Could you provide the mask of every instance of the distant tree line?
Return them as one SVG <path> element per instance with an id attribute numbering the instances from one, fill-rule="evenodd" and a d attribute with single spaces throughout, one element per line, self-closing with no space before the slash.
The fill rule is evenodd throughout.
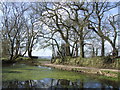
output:
<path id="1" fill-rule="evenodd" d="M 24 56 L 27 52 L 30 58 L 32 58 L 32 51 L 37 47 L 43 48 L 50 47 L 51 47 L 52 51 L 52 56 L 54 60 L 57 57 L 64 59 L 65 56 L 77 57 L 79 56 L 83 58 L 87 56 L 88 54 L 93 57 L 96 56 L 100 55 L 101 56 L 105 56 L 106 52 L 108 52 L 106 48 L 105 49 L 106 42 L 111 45 L 112 48 L 111 55 L 116 56 L 114 57 L 118 56 L 118 40 L 117 42 L 118 36 L 118 20 L 119 14 L 111 14 L 111 10 L 116 8 L 120 5 L 119 4 L 118 2 L 39 2 L 35 3 L 31 2 L 32 3 L 20 2 L 2 2 L 1 5 L 2 18 L 1 19 L 1 28 L 0 32 L 2 32 L 2 53 L 3 57 L 8 55 L 10 60 L 14 60 L 20 56 Z"/>

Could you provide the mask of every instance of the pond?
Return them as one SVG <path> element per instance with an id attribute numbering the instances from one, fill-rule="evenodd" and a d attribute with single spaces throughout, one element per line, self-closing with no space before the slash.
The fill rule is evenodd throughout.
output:
<path id="1" fill-rule="evenodd" d="M 64 88 L 108 88 L 116 88 L 120 89 L 120 86 L 118 82 L 111 81 L 107 80 L 99 79 L 96 78 L 92 75 L 87 75 L 82 73 L 67 71 L 60 70 L 48 67 L 38 66 L 32 66 L 24 64 L 12 64 L 14 65 L 9 65 L 3 66 L 2 71 L 2 86 L 3 90 L 5 88 L 44 88 L 53 89 Z"/>

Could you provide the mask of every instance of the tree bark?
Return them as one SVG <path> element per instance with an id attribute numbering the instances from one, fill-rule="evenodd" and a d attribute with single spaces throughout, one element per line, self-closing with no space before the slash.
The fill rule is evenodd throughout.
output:
<path id="1" fill-rule="evenodd" d="M 55 50 L 53 40 L 52 41 L 52 56 L 51 63 L 54 63 L 56 61 Z"/>
<path id="2" fill-rule="evenodd" d="M 14 52 L 14 42 L 15 41 L 11 42 L 11 53 L 10 60 L 12 61 L 13 60 Z"/>
<path id="3" fill-rule="evenodd" d="M 78 46 L 76 42 L 75 53 L 76 53 L 76 57 L 78 57 Z"/>
<path id="4" fill-rule="evenodd" d="M 84 42 L 82 41 L 80 41 L 80 57 L 84 58 Z"/>
<path id="5" fill-rule="evenodd" d="M 29 50 L 28 53 L 28 55 L 31 59 L 32 57 L 32 50 Z"/>
<path id="6" fill-rule="evenodd" d="M 92 57 L 95 57 L 95 49 L 96 48 L 92 47 Z"/>
<path id="7" fill-rule="evenodd" d="M 98 54 L 98 48 L 96 48 L 96 57 Z"/>
<path id="8" fill-rule="evenodd" d="M 101 48 L 101 56 L 104 56 L 105 54 L 105 50 L 104 45 L 105 47 L 104 42 L 104 40 L 101 36 L 101 42 L 102 40 L 101 45 L 102 45 Z"/>
<path id="9" fill-rule="evenodd" d="M 84 43 L 83 32 L 83 28 L 81 28 L 80 33 L 80 57 L 84 58 Z"/>
<path id="10" fill-rule="evenodd" d="M 116 45 L 111 46 L 113 47 L 113 54 L 112 52 L 113 56 L 117 57 L 118 55 L 118 51 L 115 46 Z"/>
<path id="11" fill-rule="evenodd" d="M 67 56 L 71 56 L 70 53 L 70 48 L 69 43 L 66 43 L 65 47 L 66 45 L 66 53 L 65 51 L 66 55 Z"/>

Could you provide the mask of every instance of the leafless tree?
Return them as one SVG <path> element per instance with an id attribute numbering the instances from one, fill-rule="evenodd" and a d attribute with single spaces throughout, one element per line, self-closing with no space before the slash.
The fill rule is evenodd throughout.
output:
<path id="1" fill-rule="evenodd" d="M 104 14 L 114 8 L 118 6 L 120 4 L 116 3 L 104 2 L 94 2 L 94 5 L 95 11 L 94 11 L 91 19 L 89 19 L 90 23 L 89 27 L 88 28 L 93 30 L 95 32 L 101 37 L 102 43 L 101 55 L 104 56 L 104 52 L 105 54 L 104 50 L 105 52 L 104 47 L 105 46 L 104 43 L 106 39 L 111 45 L 113 49 L 113 53 L 115 53 L 112 55 L 117 55 L 117 51 L 115 46 L 111 39 L 107 36 L 104 34 L 102 26 L 103 27 L 104 26 L 103 23 L 105 19 L 105 18 Z"/>
<path id="2" fill-rule="evenodd" d="M 24 23 L 22 17 L 24 16 L 24 12 L 29 8 L 25 7 L 24 8 L 25 4 L 23 3 L 11 3 L 7 2 L 9 3 L 5 2 L 7 3 L 2 3 L 2 15 L 3 13 L 2 22 L 2 29 L 4 33 L 2 34 L 6 34 L 3 36 L 7 38 L 6 39 L 10 42 L 10 50 L 9 48 L 10 54 L 10 60 L 13 60 L 18 57 L 20 46 L 20 42 L 21 44 L 20 40 L 21 32 L 22 32 Z"/>

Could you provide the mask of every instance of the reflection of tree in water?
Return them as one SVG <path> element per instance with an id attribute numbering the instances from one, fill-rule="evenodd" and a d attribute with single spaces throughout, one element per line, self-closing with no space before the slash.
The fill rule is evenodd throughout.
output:
<path id="1" fill-rule="evenodd" d="M 59 79 L 57 85 L 59 84 L 62 85 L 69 85 L 70 81 L 69 80 Z"/>
<path id="2" fill-rule="evenodd" d="M 107 89 L 115 88 L 119 88 L 120 90 L 120 84 L 118 84 L 118 82 L 106 80 L 101 80 L 99 81 L 103 83 L 101 83 L 103 89 L 104 88 L 109 88 Z"/>
<path id="3" fill-rule="evenodd" d="M 20 81 L 7 81 L 3 82 L 3 88 L 46 88 L 55 87 L 53 86 L 57 87 L 55 86 L 59 87 L 60 85 L 60 87 L 65 86 L 69 86 L 70 85 L 70 81 L 69 80 L 59 79 L 58 80 L 52 79 L 43 80 L 45 79 L 41 80 L 34 80 Z"/>
<path id="4" fill-rule="evenodd" d="M 6 82 L 8 81 L 4 82 L 3 83 L 3 88 L 29 88 L 33 87 L 33 83 L 31 82 L 34 80 L 29 80 L 25 81 L 14 81 L 8 82 L 10 81 Z"/>
<path id="5" fill-rule="evenodd" d="M 3 86 L 3 88 L 44 88 L 55 89 L 53 90 L 60 88 L 66 88 L 64 89 L 71 88 L 79 88 L 83 89 L 88 87 L 91 88 L 93 87 L 98 88 L 98 87 L 103 89 L 106 88 L 115 88 L 120 87 L 114 84 L 116 83 L 112 84 L 110 82 L 106 81 L 103 82 L 105 83 L 95 82 L 89 82 L 91 81 L 86 82 L 83 80 L 78 80 L 75 82 L 73 82 L 69 80 L 59 79 L 58 80 L 56 79 L 46 78 L 42 80 L 34 80 L 20 81 L 6 81 L 2 82 Z"/>
<path id="6" fill-rule="evenodd" d="M 85 81 L 81 80 L 79 86 L 80 88 L 84 88 L 84 82 Z"/>
<path id="7" fill-rule="evenodd" d="M 69 86 L 70 82 L 69 80 L 59 79 L 58 80 L 56 85 L 59 87 L 65 87 Z"/>
<path id="8" fill-rule="evenodd" d="M 28 81 L 25 81 L 24 87 L 26 88 L 31 87 L 29 88 L 33 87 L 33 82 L 35 81 L 31 80 L 26 80 Z"/>

